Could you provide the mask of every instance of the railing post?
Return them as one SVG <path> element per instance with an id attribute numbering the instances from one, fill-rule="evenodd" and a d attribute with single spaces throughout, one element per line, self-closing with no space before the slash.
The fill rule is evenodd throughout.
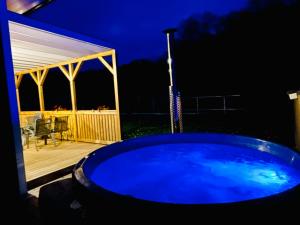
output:
<path id="1" fill-rule="evenodd" d="M 223 96 L 223 109 L 225 115 L 226 113 L 226 96 Z"/>
<path id="2" fill-rule="evenodd" d="M 197 114 L 199 114 L 199 96 L 196 97 L 197 110 Z"/>

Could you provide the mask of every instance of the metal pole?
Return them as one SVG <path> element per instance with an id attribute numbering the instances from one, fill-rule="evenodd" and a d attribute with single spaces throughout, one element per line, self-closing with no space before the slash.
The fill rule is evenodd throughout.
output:
<path id="1" fill-rule="evenodd" d="M 182 104 L 180 92 L 178 92 L 177 99 L 177 105 L 178 115 L 179 119 L 178 117 L 179 127 L 179 132 L 182 133 L 183 131 L 183 125 L 182 110 Z"/>
<path id="2" fill-rule="evenodd" d="M 171 129 L 171 133 L 174 134 L 175 132 L 174 119 L 175 121 L 174 116 L 174 98 L 173 93 L 172 86 L 169 86 L 169 94 L 170 110 L 170 117 Z"/>
<path id="3" fill-rule="evenodd" d="M 174 55 L 174 45 L 175 41 L 174 34 L 176 31 L 176 29 L 168 29 L 163 32 L 165 32 L 167 36 L 168 52 L 168 60 L 170 80 L 169 92 L 170 102 L 170 112 L 171 128 L 171 132 L 174 133 L 178 133 L 182 131 L 182 121 L 180 122 L 181 115 L 180 117 L 178 113 L 182 111 L 178 109 L 178 94 L 176 86 L 175 73 L 175 65 L 173 61 Z"/>

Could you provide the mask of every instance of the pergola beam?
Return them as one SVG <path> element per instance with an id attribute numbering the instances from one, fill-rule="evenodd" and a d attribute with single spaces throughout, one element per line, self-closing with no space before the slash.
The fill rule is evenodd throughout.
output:
<path id="1" fill-rule="evenodd" d="M 70 76 L 68 70 L 64 67 L 66 66 L 60 65 L 59 68 L 64 75 L 65 75 L 68 80 L 70 80 Z"/>
<path id="2" fill-rule="evenodd" d="M 90 55 L 74 59 L 73 59 L 59 63 L 49 65 L 42 67 L 35 68 L 21 71 L 16 73 L 16 75 L 24 74 L 28 74 L 32 72 L 36 72 L 36 71 L 48 69 L 55 68 L 62 66 L 64 66 L 70 64 L 78 63 L 78 62 L 82 61 L 82 62 L 94 59 L 96 59 L 100 56 L 103 57 L 107 56 L 111 56 L 113 54 L 113 50 L 108 50 L 110 51 L 107 51 Z"/>
<path id="3" fill-rule="evenodd" d="M 114 70 L 112 66 L 101 56 L 98 57 L 98 58 L 103 65 L 109 70 L 112 75 L 114 75 Z"/>
<path id="4" fill-rule="evenodd" d="M 23 75 L 15 76 L 16 84 L 16 88 L 18 89 L 21 83 L 22 79 L 24 75 L 22 74 Z"/>
<path id="5" fill-rule="evenodd" d="M 46 69 L 44 70 L 43 70 L 40 82 L 41 85 L 43 85 L 48 74 L 48 71 L 50 70 Z"/>
<path id="6" fill-rule="evenodd" d="M 37 71 L 33 72 L 31 72 L 29 73 L 32 78 L 33 78 L 34 82 L 38 85 L 38 82 L 37 75 L 35 74 Z"/>
<path id="7" fill-rule="evenodd" d="M 75 80 L 79 72 L 79 70 L 80 70 L 83 63 L 83 61 L 79 61 L 76 66 L 73 74 L 73 79 Z"/>

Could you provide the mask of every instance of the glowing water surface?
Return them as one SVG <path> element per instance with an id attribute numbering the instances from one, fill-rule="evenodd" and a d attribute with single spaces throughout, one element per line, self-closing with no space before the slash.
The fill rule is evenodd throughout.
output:
<path id="1" fill-rule="evenodd" d="M 235 202 L 263 197 L 279 193 L 298 185 L 300 182 L 300 175 L 299 171 L 291 166 L 286 162 L 270 154 L 259 151 L 254 149 L 227 145 L 213 144 L 189 144 L 168 144 L 145 147 L 118 155 L 105 161 L 98 166 L 91 175 L 91 180 L 100 186 L 106 189 L 119 194 L 128 195 L 136 198 L 158 202 L 182 204 L 205 204 Z"/>

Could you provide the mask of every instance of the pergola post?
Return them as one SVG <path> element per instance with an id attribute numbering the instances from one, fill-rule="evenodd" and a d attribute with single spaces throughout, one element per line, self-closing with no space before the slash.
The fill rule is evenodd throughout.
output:
<path id="1" fill-rule="evenodd" d="M 43 86 L 47 75 L 48 73 L 48 69 L 44 69 L 46 70 L 40 70 L 36 71 L 36 74 L 32 72 L 30 74 L 33 79 L 38 87 L 39 96 L 40 110 L 41 112 L 45 111 L 45 107 L 44 92 Z"/>
<path id="2" fill-rule="evenodd" d="M 77 116 L 76 118 L 77 106 L 76 89 L 75 81 L 74 76 L 74 68 L 73 64 L 69 64 L 69 75 L 71 98 L 72 108 L 72 112 L 74 120 L 75 125 L 74 128 L 74 138 L 77 143 L 78 139 L 78 135 L 77 130 L 78 130 L 77 123 Z"/>
<path id="3" fill-rule="evenodd" d="M 77 65 L 74 71 L 74 67 L 73 63 L 69 63 L 68 65 L 68 69 L 66 69 L 64 65 L 59 65 L 59 67 L 62 73 L 66 76 L 69 81 L 70 85 L 71 100 L 72 108 L 72 112 L 74 123 L 74 138 L 77 143 L 78 139 L 78 131 L 77 133 L 78 127 L 76 114 L 77 110 L 77 105 L 76 90 L 75 79 L 78 73 L 82 63 L 82 61 L 79 61 Z"/>
<path id="4" fill-rule="evenodd" d="M 72 109 L 75 113 L 77 110 L 77 106 L 76 89 L 74 75 L 74 68 L 73 64 L 69 64 L 69 72 L 70 82 L 71 98 L 72 105 Z"/>
<path id="5" fill-rule="evenodd" d="M 114 82 L 114 90 L 115 100 L 115 104 L 117 115 L 117 121 L 118 139 L 121 140 L 121 135 L 120 118 L 119 100 L 118 87 L 117 70 L 116 54 L 115 50 L 113 50 L 112 55 L 113 78 Z"/>
<path id="6" fill-rule="evenodd" d="M 24 75 L 19 75 L 17 76 L 16 74 L 15 78 L 16 92 L 17 102 L 19 114 L 21 112 L 21 108 L 20 99 L 19 89 L 23 76 Z"/>
<path id="7" fill-rule="evenodd" d="M 112 63 L 112 67 L 102 56 L 98 56 L 98 58 L 103 65 L 110 71 L 113 76 L 114 86 L 115 105 L 116 109 L 116 117 L 117 122 L 116 124 L 117 136 L 118 140 L 121 140 L 121 133 L 120 120 L 119 101 L 118 87 L 117 70 L 116 54 L 115 50 L 113 50 L 111 51 Z"/>
<path id="8" fill-rule="evenodd" d="M 41 82 L 42 74 L 41 76 L 41 71 L 37 71 L 38 88 L 39 100 L 40 110 L 41 112 L 45 111 L 44 96 L 43 90 L 43 86 Z"/>
<path id="9" fill-rule="evenodd" d="M 16 88 L 16 92 L 17 102 L 19 114 L 21 112 L 21 108 L 20 99 L 19 88 Z"/>
<path id="10" fill-rule="evenodd" d="M 3 220 L 4 222 L 7 216 L 11 222 L 16 218 L 10 217 L 11 213 L 5 213 L 8 212 L 12 212 L 20 218 L 21 215 L 15 211 L 17 207 L 20 207 L 20 202 L 27 194 L 27 190 L 25 178 L 24 163 L 20 133 L 20 128 L 17 104 L 16 87 L 15 79 L 13 69 L 11 47 L 8 24 L 6 1 L 0 1 L 0 70 L 0 99 L 1 105 L 0 116 L 1 120 L 0 139 L 0 163 L 1 179 L 3 182 L 0 189 L 3 197 L 1 201 L 5 208 L 3 215 L 4 216 Z"/>
<path id="11" fill-rule="evenodd" d="M 41 112 L 45 111 L 44 95 L 43 90 L 43 85 L 45 81 L 46 77 L 48 73 L 48 69 L 43 69 L 45 70 L 38 70 L 35 72 L 31 72 L 29 73 L 30 75 L 33 79 L 38 87 L 39 100 L 40 110 Z M 18 75 L 21 76 L 23 75 Z"/>

